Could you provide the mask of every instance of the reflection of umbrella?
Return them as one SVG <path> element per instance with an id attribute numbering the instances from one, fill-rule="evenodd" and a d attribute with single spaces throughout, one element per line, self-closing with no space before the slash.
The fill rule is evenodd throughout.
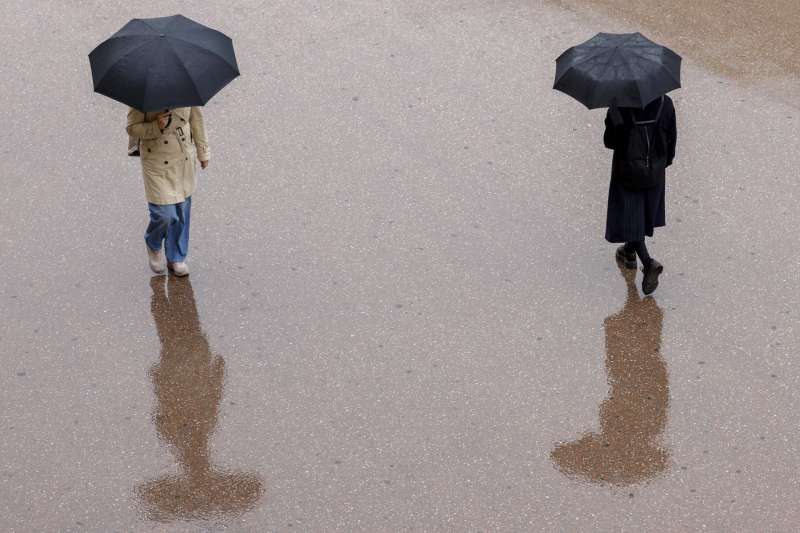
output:
<path id="1" fill-rule="evenodd" d="M 190 281 L 186 278 L 170 278 L 168 294 L 165 276 L 151 278 L 152 295 L 151 308 L 161 346 L 160 361 L 151 371 L 157 402 L 153 417 L 157 433 L 175 454 L 180 471 L 177 475 L 169 474 L 136 486 L 142 511 L 148 519 L 162 521 L 223 518 L 237 516 L 253 508 L 263 494 L 263 485 L 259 476 L 253 473 L 216 468 L 212 462 L 210 440 L 216 427 L 223 394 L 224 374 L 224 359 L 212 353 L 201 326 Z"/>
<path id="2" fill-rule="evenodd" d="M 669 403 L 669 384 L 666 364 L 661 354 L 662 333 L 664 313 L 653 298 L 640 298 L 635 283 L 636 271 L 619 268 L 626 281 L 628 295 L 624 308 L 604 321 L 607 377 L 611 388 L 609 396 L 600 405 L 600 433 L 588 432 L 575 441 L 560 443 L 551 453 L 551 458 L 562 472 L 572 477 L 582 478 L 595 483 L 625 486 L 649 480 L 667 469 L 669 462 L 669 451 L 662 446 L 660 441 L 667 422 Z"/>
<path id="3" fill-rule="evenodd" d="M 168 475 L 135 487 L 142 504 L 142 511 L 148 519 L 163 522 L 167 522 L 175 520 L 210 519 L 237 516 L 253 508 L 263 493 L 262 482 L 256 474 L 208 470 L 183 476 Z"/>
<path id="4" fill-rule="evenodd" d="M 681 57 L 671 50 L 649 40 L 639 33 L 627 34 L 616 34 L 600 33 L 591 39 L 564 52 L 557 60 L 554 88 L 573 97 L 590 109 L 613 106 L 643 108 L 650 102 L 672 90 L 680 88 Z"/>
<path id="5" fill-rule="evenodd" d="M 89 55 L 95 91 L 142 111 L 154 111 L 172 108 L 204 105 L 220 90 L 239 74 L 231 39 L 218 31 L 208 28 L 180 15 L 169 17 L 131 20 L 120 30 L 93 50 Z"/>

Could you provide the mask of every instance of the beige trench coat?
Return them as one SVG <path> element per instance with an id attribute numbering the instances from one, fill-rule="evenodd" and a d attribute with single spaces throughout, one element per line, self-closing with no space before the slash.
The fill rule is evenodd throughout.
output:
<path id="1" fill-rule="evenodd" d="M 164 131 L 160 131 L 156 117 L 160 112 L 144 113 L 132 108 L 128 112 L 126 129 L 129 135 L 140 140 L 140 154 L 146 195 L 148 202 L 161 205 L 181 203 L 191 196 L 196 187 L 196 160 L 208 161 L 210 156 L 201 107 L 185 107 L 171 110 L 172 116 L 171 122 Z"/>

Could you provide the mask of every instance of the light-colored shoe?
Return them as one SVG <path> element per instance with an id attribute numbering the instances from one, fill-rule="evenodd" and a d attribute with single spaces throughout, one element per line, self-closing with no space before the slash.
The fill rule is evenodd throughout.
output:
<path id="1" fill-rule="evenodd" d="M 184 262 L 177 262 L 173 263 L 169 263 L 168 266 L 170 270 L 174 275 L 182 277 L 188 275 L 189 273 L 188 265 Z"/>
<path id="2" fill-rule="evenodd" d="M 157 252 L 152 250 L 146 245 L 147 250 L 149 259 L 149 266 L 153 272 L 159 274 L 164 272 L 164 263 L 161 249 Z"/>

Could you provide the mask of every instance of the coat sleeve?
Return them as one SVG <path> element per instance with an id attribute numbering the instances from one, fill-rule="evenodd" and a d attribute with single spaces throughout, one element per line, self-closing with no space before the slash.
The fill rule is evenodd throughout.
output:
<path id="1" fill-rule="evenodd" d="M 612 110 L 608 110 L 605 120 L 604 144 L 606 148 L 614 150 L 617 148 L 618 131 L 618 127 L 614 125 L 610 115 Z"/>
<path id="2" fill-rule="evenodd" d="M 672 165 L 676 153 L 677 135 L 676 113 L 673 106 L 669 124 L 667 128 L 667 159 L 666 166 Z"/>
<path id="3" fill-rule="evenodd" d="M 126 130 L 129 135 L 141 139 L 150 140 L 159 138 L 161 135 L 161 130 L 159 129 L 157 120 L 155 121 L 145 122 L 145 114 L 131 107 L 128 112 Z"/>
<path id="4" fill-rule="evenodd" d="M 197 156 L 199 161 L 209 161 L 211 154 L 205 129 L 202 109 L 199 107 L 192 107 L 191 109 L 189 121 L 193 140 L 197 148 Z"/>

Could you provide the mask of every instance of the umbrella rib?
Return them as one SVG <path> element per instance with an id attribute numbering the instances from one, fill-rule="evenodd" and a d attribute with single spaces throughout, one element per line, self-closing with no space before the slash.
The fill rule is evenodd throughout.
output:
<path id="1" fill-rule="evenodd" d="M 167 38 L 171 39 L 178 40 L 196 48 L 198 48 L 215 56 L 219 58 L 238 73 L 240 72 L 237 67 L 231 64 L 226 58 L 212 50 L 203 47 L 197 44 L 185 39 L 172 35 Z"/>
<path id="2" fill-rule="evenodd" d="M 171 29 L 179 19 L 177 18 L 181 16 L 182 15 L 176 15 L 172 16 L 170 21 L 168 25 L 166 27 L 164 33 L 168 33 L 166 32 Z"/>
<path id="3" fill-rule="evenodd" d="M 150 35 L 152 36 L 157 35 L 160 33 L 143 19 L 132 19 L 129 24 L 135 22 L 139 23 L 139 25 L 145 27 L 141 29 L 145 29 L 150 30 L 146 33 L 139 33 L 127 34 L 130 35 Z M 122 36 L 115 34 L 107 40 L 110 40 Z M 119 31 L 121 31 L 125 28 L 123 28 Z"/>
<path id="4" fill-rule="evenodd" d="M 601 78 L 603 78 L 608 70 L 609 67 L 615 55 L 621 55 L 620 53 L 620 49 L 618 48 L 614 48 L 604 67 Z"/>
<path id="5" fill-rule="evenodd" d="M 145 77 L 144 87 L 142 99 L 142 104 L 144 108 L 145 106 L 149 85 L 150 75 L 150 71 L 153 67 L 152 62 L 148 67 Z M 163 41 L 160 39 L 158 39 L 158 52 L 163 48 Z M 141 111 L 146 112 L 143 108 Z"/>
<path id="6" fill-rule="evenodd" d="M 672 72 L 667 68 L 663 62 L 659 62 L 646 55 L 637 55 L 638 58 L 644 61 L 656 64 L 660 70 L 665 70 L 672 80 L 676 82 L 680 88 L 680 80 L 676 79 Z M 669 50 L 668 48 L 661 47 L 662 49 Z M 646 48 L 642 46 L 641 48 Z"/>
<path id="7" fill-rule="evenodd" d="M 681 86 L 680 81 L 676 79 L 672 72 L 662 63 L 660 63 L 644 55 L 637 55 L 638 58 L 648 62 L 653 63 L 657 65 L 660 71 L 666 71 L 667 74 L 677 85 L 679 88 Z M 626 64 L 631 72 L 632 77 L 633 76 L 633 72 L 626 56 L 622 54 Z M 638 81 L 640 80 L 636 79 L 637 88 L 639 89 L 640 97 L 642 93 L 641 88 Z"/>
<path id="8" fill-rule="evenodd" d="M 196 96 L 201 103 L 203 100 L 195 84 L 195 81 L 187 69 L 183 62 L 181 58 L 170 42 L 170 46 L 169 48 L 177 60 L 183 70 L 186 74 L 189 80 L 191 81 L 191 85 L 194 90 Z"/>
<path id="9" fill-rule="evenodd" d="M 162 32 L 154 27 L 147 21 L 149 19 L 136 19 L 138 20 L 158 34 L 161 34 Z"/>
<path id="10" fill-rule="evenodd" d="M 105 40 L 104 43 L 118 39 L 126 38 L 131 37 L 136 37 L 145 36 L 154 37 L 155 35 L 151 32 L 131 33 L 123 35 L 113 35 Z"/>
<path id="11" fill-rule="evenodd" d="M 675 77 L 672 71 L 663 64 L 661 64 L 659 69 L 665 70 L 670 78 L 676 83 L 678 87 L 682 87 L 681 86 L 680 80 Z"/>
<path id="12" fill-rule="evenodd" d="M 641 105 L 642 102 L 642 90 L 638 79 L 633 71 L 633 69 L 628 60 L 625 54 L 620 54 L 626 67 L 627 67 L 632 79 L 634 82 L 638 91 L 639 99 Z M 644 108 L 644 106 L 641 107 Z"/>
<path id="13" fill-rule="evenodd" d="M 127 52 L 113 63 L 100 78 L 96 84 L 95 88 L 101 86 L 106 77 L 116 64 L 121 60 L 127 58 L 131 54 L 140 48 L 152 42 L 151 40 L 146 40 L 148 41 L 143 42 L 133 48 Z"/>
<path id="14" fill-rule="evenodd" d="M 568 70 L 573 69 L 578 66 L 590 60 L 595 58 L 604 53 L 608 52 L 612 48 L 608 47 L 597 47 L 602 49 L 600 51 L 582 59 L 581 60 L 571 64 Z"/>
<path id="15" fill-rule="evenodd" d="M 605 65 L 601 78 L 603 77 L 608 70 L 611 64 L 613 57 L 618 54 L 623 57 L 624 57 L 620 52 L 620 48 L 621 47 L 617 46 L 610 50 L 612 51 L 611 55 Z"/>
<path id="16" fill-rule="evenodd" d="M 573 69 L 576 67 L 609 51 L 614 51 L 619 50 L 622 46 L 633 38 L 637 34 L 631 34 L 626 40 L 619 44 L 612 46 L 596 46 L 601 49 L 600 51 L 582 59 L 572 64 L 568 70 Z"/>
<path id="17" fill-rule="evenodd" d="M 147 94 L 149 82 L 149 78 L 150 66 L 148 68 L 145 75 L 144 84 L 144 88 L 142 94 L 142 106 L 143 108 L 147 106 L 145 106 Z M 141 108 L 142 113 L 146 116 L 147 111 Z"/>

